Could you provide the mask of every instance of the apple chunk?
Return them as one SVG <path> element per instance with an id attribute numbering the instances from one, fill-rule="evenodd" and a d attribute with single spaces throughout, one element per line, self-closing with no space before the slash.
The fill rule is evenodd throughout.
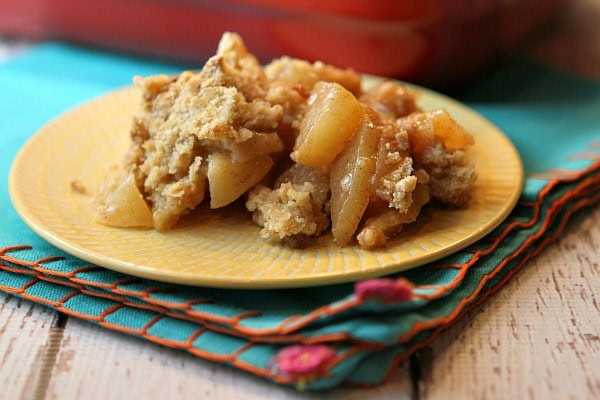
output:
<path id="1" fill-rule="evenodd" d="M 338 246 L 344 246 L 349 244 L 355 232 L 369 202 L 372 176 L 375 172 L 379 133 L 378 127 L 374 124 L 369 113 L 364 113 L 364 117 L 360 123 L 358 131 L 355 133 L 347 147 L 332 164 L 330 172 L 332 234 Z"/>
<path id="2" fill-rule="evenodd" d="M 433 128 L 435 137 L 441 141 L 447 149 L 448 148 L 457 150 L 462 149 L 466 149 L 474 144 L 474 139 L 470 133 L 461 125 L 451 117 L 447 110 L 440 109 L 429 112 L 433 121 Z"/>
<path id="3" fill-rule="evenodd" d="M 298 136 L 295 143 L 294 149 L 290 156 L 295 161 L 300 164 L 313 167 L 329 166 L 335 158 L 346 146 L 359 124 L 364 113 L 363 108 L 352 93 L 339 84 L 332 82 L 318 81 L 313 89 L 306 112 L 300 123 Z"/>
<path id="4" fill-rule="evenodd" d="M 466 129 L 450 116 L 447 110 L 441 109 L 436 109 L 431 111 L 425 112 L 414 113 L 406 117 L 401 118 L 397 121 L 400 128 L 405 129 L 408 133 L 412 155 L 419 158 L 427 149 L 432 147 L 437 143 L 441 143 L 445 148 L 455 150 L 462 150 L 466 149 L 474 144 L 474 138 Z"/>
<path id="5" fill-rule="evenodd" d="M 152 213 L 135 183 L 135 180 L 132 173 L 128 173 L 120 168 L 113 166 L 102 183 L 94 199 L 95 209 L 94 218 L 99 223 L 106 225 L 118 227 L 153 227 L 153 222 Z"/>
<path id="6" fill-rule="evenodd" d="M 235 162 L 229 155 L 221 153 L 213 153 L 208 156 L 208 166 L 207 175 L 209 184 L 210 202 L 210 208 L 219 208 L 231 203 L 241 196 L 245 192 L 261 180 L 269 171 L 274 162 L 269 155 L 265 154 L 244 162 Z"/>

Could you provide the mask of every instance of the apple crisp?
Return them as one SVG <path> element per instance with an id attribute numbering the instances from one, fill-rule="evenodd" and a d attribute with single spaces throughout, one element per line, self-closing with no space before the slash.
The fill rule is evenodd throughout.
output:
<path id="1" fill-rule="evenodd" d="M 205 201 L 214 209 L 242 200 L 265 239 L 293 243 L 330 232 L 339 247 L 357 243 L 366 250 L 382 246 L 407 224 L 415 221 L 427 203 L 459 207 L 467 204 L 476 178 L 475 168 L 468 160 L 465 152 L 473 143 L 473 137 L 444 110 L 420 110 L 414 90 L 394 81 L 385 81 L 366 91 L 362 89 L 362 76 L 352 70 L 286 57 L 274 60 L 264 67 L 247 49 L 241 37 L 234 33 L 224 33 L 214 56 L 198 71 L 186 71 L 174 76 L 160 75 L 133 79 L 142 94 L 140 110 L 133 118 L 130 132 L 131 144 L 121 163 L 108 174 L 94 200 L 96 221 L 119 227 L 147 226 L 163 232 L 175 228 L 179 220 Z"/>

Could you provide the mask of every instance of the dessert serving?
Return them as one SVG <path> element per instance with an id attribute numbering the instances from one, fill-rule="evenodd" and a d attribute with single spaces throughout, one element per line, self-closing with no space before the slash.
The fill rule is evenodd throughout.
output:
<path id="1" fill-rule="evenodd" d="M 461 207 L 468 203 L 476 177 L 475 166 L 468 160 L 466 151 L 474 142 L 473 137 L 445 109 L 422 110 L 418 105 L 418 92 L 395 81 L 384 81 L 370 88 L 363 88 L 361 75 L 351 70 L 285 57 L 280 58 L 263 67 L 246 48 L 241 37 L 234 33 L 224 33 L 216 52 L 198 72 L 186 71 L 174 76 L 135 77 L 134 82 L 143 95 L 140 111 L 132 118 L 129 150 L 108 171 L 94 199 L 94 213 L 97 223 L 125 228 L 146 227 L 165 232 L 174 229 L 193 210 L 206 202 L 211 209 L 226 207 L 235 202 L 243 203 L 265 239 L 297 245 L 312 237 L 330 233 L 339 247 L 357 244 L 364 249 L 380 247 L 400 232 L 403 226 L 417 220 L 423 207 Z"/>

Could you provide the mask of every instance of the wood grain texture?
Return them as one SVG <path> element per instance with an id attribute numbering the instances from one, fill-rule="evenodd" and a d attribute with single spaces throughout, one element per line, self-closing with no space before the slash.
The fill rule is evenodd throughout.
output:
<path id="1" fill-rule="evenodd" d="M 59 314 L 45 307 L 0 292 L 0 399 L 44 399 L 47 385 L 51 375 L 54 362 L 60 346 L 63 330 Z"/>
<path id="2" fill-rule="evenodd" d="M 200 360 L 185 353 L 160 347 L 71 318 L 66 322 L 59 314 L 37 305 L 0 292 L 0 399 L 163 399 L 327 399 L 570 399 L 583 400 L 600 398 L 600 206 L 577 215 L 559 240 L 526 265 L 503 289 L 468 314 L 413 359 L 418 374 L 411 374 L 408 364 L 402 364 L 392 381 L 380 387 L 366 390 L 336 390 L 328 394 L 303 395 L 229 368 Z M 528 45 L 527 52 L 537 58 L 587 77 L 600 78 L 600 0 L 575 0 L 565 16 Z"/>
<path id="3" fill-rule="evenodd" d="M 527 265 L 512 281 L 483 305 L 467 314 L 457 325 L 433 342 L 426 357 L 422 357 L 422 377 L 420 399 L 462 398 L 477 399 L 600 399 L 600 308 L 598 296 L 600 285 L 600 207 L 592 211 L 578 215 L 560 240 Z"/>
<path id="4" fill-rule="evenodd" d="M 266 383 L 261 379 L 234 369 L 202 360 L 183 352 L 154 345 L 130 336 L 106 330 L 86 322 L 71 318 L 66 328 L 45 399 L 120 399 L 124 397 L 135 399 L 193 399 L 197 398 L 258 400 L 263 399 L 340 399 L 357 400 L 367 397 L 382 399 L 411 399 L 411 384 L 407 365 L 402 365 L 389 384 L 371 389 L 341 389 L 322 394 L 301 394 L 292 389 Z"/>

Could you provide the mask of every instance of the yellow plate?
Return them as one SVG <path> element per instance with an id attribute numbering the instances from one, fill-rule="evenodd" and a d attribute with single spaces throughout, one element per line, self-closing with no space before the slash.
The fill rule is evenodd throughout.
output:
<path id="1" fill-rule="evenodd" d="M 240 207 L 209 213 L 204 210 L 194 213 L 186 225 L 167 233 L 145 230 L 113 228 L 97 224 L 92 217 L 91 197 L 72 189 L 72 182 L 81 182 L 89 193 L 94 191 L 107 165 L 121 157 L 128 145 L 128 134 L 132 113 L 138 108 L 138 94 L 135 88 L 124 88 L 90 101 L 68 112 L 49 123 L 33 136 L 21 150 L 11 169 L 9 184 L 10 195 L 16 210 L 28 225 L 42 237 L 57 247 L 88 262 L 128 274 L 161 281 L 191 285 L 231 288 L 254 288 L 294 287 L 336 283 L 389 274 L 428 263 L 457 251 L 476 241 L 501 223 L 516 204 L 523 185 L 523 167 L 517 152 L 509 140 L 490 122 L 464 105 L 437 93 L 420 88 L 420 105 L 427 110 L 437 107 L 444 107 L 475 136 L 476 144 L 470 151 L 470 157 L 476 165 L 478 177 L 472 200 L 467 208 L 458 210 L 432 210 L 406 234 L 395 239 L 385 248 L 373 251 L 363 251 L 357 246 L 340 249 L 334 245 L 330 235 L 323 236 L 308 248 L 297 250 L 263 240 L 247 212 Z"/>

